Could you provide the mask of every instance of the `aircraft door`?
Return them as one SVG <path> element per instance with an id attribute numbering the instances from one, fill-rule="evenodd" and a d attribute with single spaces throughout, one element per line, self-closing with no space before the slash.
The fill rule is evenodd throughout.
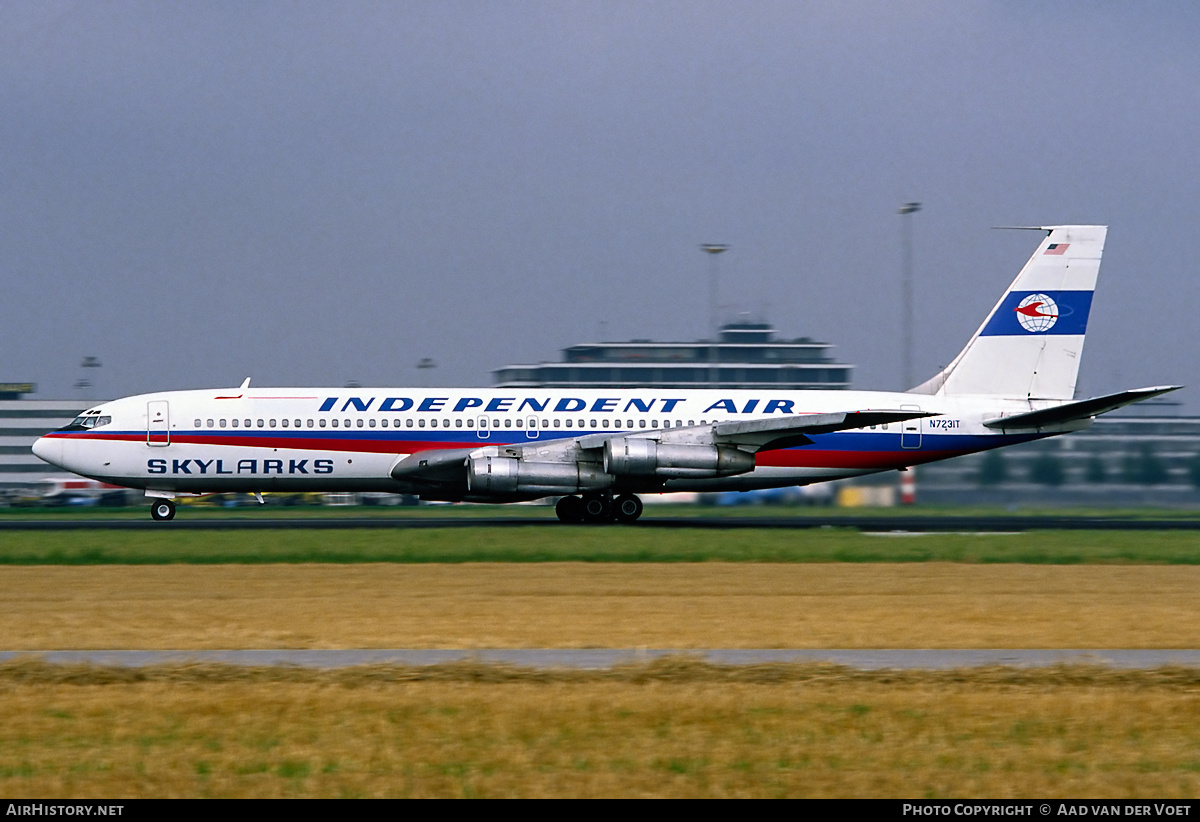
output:
<path id="1" fill-rule="evenodd" d="M 918 419 L 905 420 L 901 422 L 901 449 L 921 449 L 923 417 Z M 920 407 L 913 405 L 902 405 L 900 410 L 907 411 L 920 412 Z"/>
<path id="2" fill-rule="evenodd" d="M 529 416 L 526 421 L 526 434 L 528 439 L 535 439 L 539 437 L 538 422 L 537 418 L 533 416 Z"/>
<path id="3" fill-rule="evenodd" d="M 489 423 L 489 419 L 484 416 L 477 417 L 477 426 L 476 430 L 478 439 L 486 439 L 490 437 Z"/>
<path id="4" fill-rule="evenodd" d="M 169 422 L 169 402 L 165 401 L 148 401 L 147 406 L 147 445 L 152 446 L 166 446 L 170 445 Z"/>

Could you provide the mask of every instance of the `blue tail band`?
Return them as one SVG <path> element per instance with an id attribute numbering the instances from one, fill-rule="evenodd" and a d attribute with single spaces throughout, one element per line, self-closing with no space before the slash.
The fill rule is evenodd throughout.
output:
<path id="1" fill-rule="evenodd" d="M 982 330 L 979 336 L 1022 336 L 1042 334 L 1053 335 L 1081 335 L 1085 333 L 1094 291 L 1070 291 L 1044 290 L 1040 291 L 1010 291 Z"/>

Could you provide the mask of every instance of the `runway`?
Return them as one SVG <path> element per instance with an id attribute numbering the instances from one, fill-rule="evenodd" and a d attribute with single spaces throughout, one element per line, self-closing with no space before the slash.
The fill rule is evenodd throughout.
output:
<path id="1" fill-rule="evenodd" d="M 847 528 L 867 532 L 971 532 L 1016 532 L 1034 530 L 1200 531 L 1200 519 L 1144 518 L 1089 516 L 884 516 L 712 517 L 643 518 L 631 526 L 603 526 L 654 529 L 701 528 L 710 530 Z M 338 517 L 304 518 L 252 517 L 188 518 L 183 511 L 174 521 L 160 522 L 144 519 L 67 519 L 45 520 L 20 518 L 0 521 L 0 531 L 140 530 L 264 530 L 287 529 L 319 530 L 336 529 L 411 529 L 551 527 L 555 528 L 600 527 L 564 525 L 551 516 L 478 518 L 474 517 Z"/>
<path id="2" fill-rule="evenodd" d="M 642 663 L 666 656 L 685 655 L 715 664 L 747 666 L 774 663 L 832 663 L 862 670 L 939 670 L 988 666 L 1041 667 L 1060 665 L 1099 665 L 1122 669 L 1149 669 L 1172 666 L 1200 668 L 1200 649 L 1070 649 L 1066 650 L 1022 649 L 971 650 L 967 649 L 721 649 L 690 650 L 668 649 L 498 649 L 476 650 L 437 649 L 259 650 L 105 650 L 83 651 L 0 651 L 0 662 L 31 656 L 52 664 L 86 664 L 120 667 L 139 667 L 164 664 L 215 663 L 248 667 L 285 666 L 326 669 L 371 665 L 393 665 L 420 666 L 470 661 L 544 669 L 554 668 L 609 669 L 623 664 Z"/>

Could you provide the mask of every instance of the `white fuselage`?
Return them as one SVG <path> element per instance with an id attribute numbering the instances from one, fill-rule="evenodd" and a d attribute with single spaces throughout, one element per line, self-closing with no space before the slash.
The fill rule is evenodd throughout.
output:
<path id="1" fill-rule="evenodd" d="M 474 499 L 458 492 L 442 493 L 391 476 L 397 462 L 415 453 L 518 446 L 528 454 L 549 453 L 591 435 L 690 437 L 702 442 L 716 422 L 817 414 L 843 408 L 916 410 L 936 416 L 813 436 L 807 445 L 758 452 L 753 469 L 735 476 L 638 482 L 638 490 L 742 490 L 802 484 L 910 466 L 1056 433 L 1003 435 L 981 425 L 984 419 L 1031 410 L 1030 402 L 983 397 L 947 397 L 888 392 L 628 389 L 624 390 L 528 389 L 249 388 L 230 390 L 193 390 L 140 395 L 106 403 L 87 412 L 105 423 L 94 427 L 70 427 L 44 436 L 34 448 L 40 457 L 75 473 L 129 487 L 176 493 L 372 490 Z"/>

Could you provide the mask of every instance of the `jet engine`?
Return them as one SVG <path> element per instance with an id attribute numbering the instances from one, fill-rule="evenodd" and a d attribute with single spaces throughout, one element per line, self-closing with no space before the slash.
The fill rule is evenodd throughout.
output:
<path id="1" fill-rule="evenodd" d="M 646 438 L 624 438 L 606 440 L 603 450 L 603 466 L 605 472 L 615 475 L 638 476 L 653 476 L 669 478 L 708 478 L 739 474 L 753 470 L 755 466 L 754 455 L 733 447 L 709 445 L 680 445 L 664 444 Z"/>
<path id="2" fill-rule="evenodd" d="M 614 477 L 601 471 L 596 465 L 573 462 L 532 462 L 504 456 L 475 456 L 468 459 L 467 478 L 469 491 L 476 494 L 527 494 L 564 495 L 587 491 L 600 491 L 612 486 Z"/>

